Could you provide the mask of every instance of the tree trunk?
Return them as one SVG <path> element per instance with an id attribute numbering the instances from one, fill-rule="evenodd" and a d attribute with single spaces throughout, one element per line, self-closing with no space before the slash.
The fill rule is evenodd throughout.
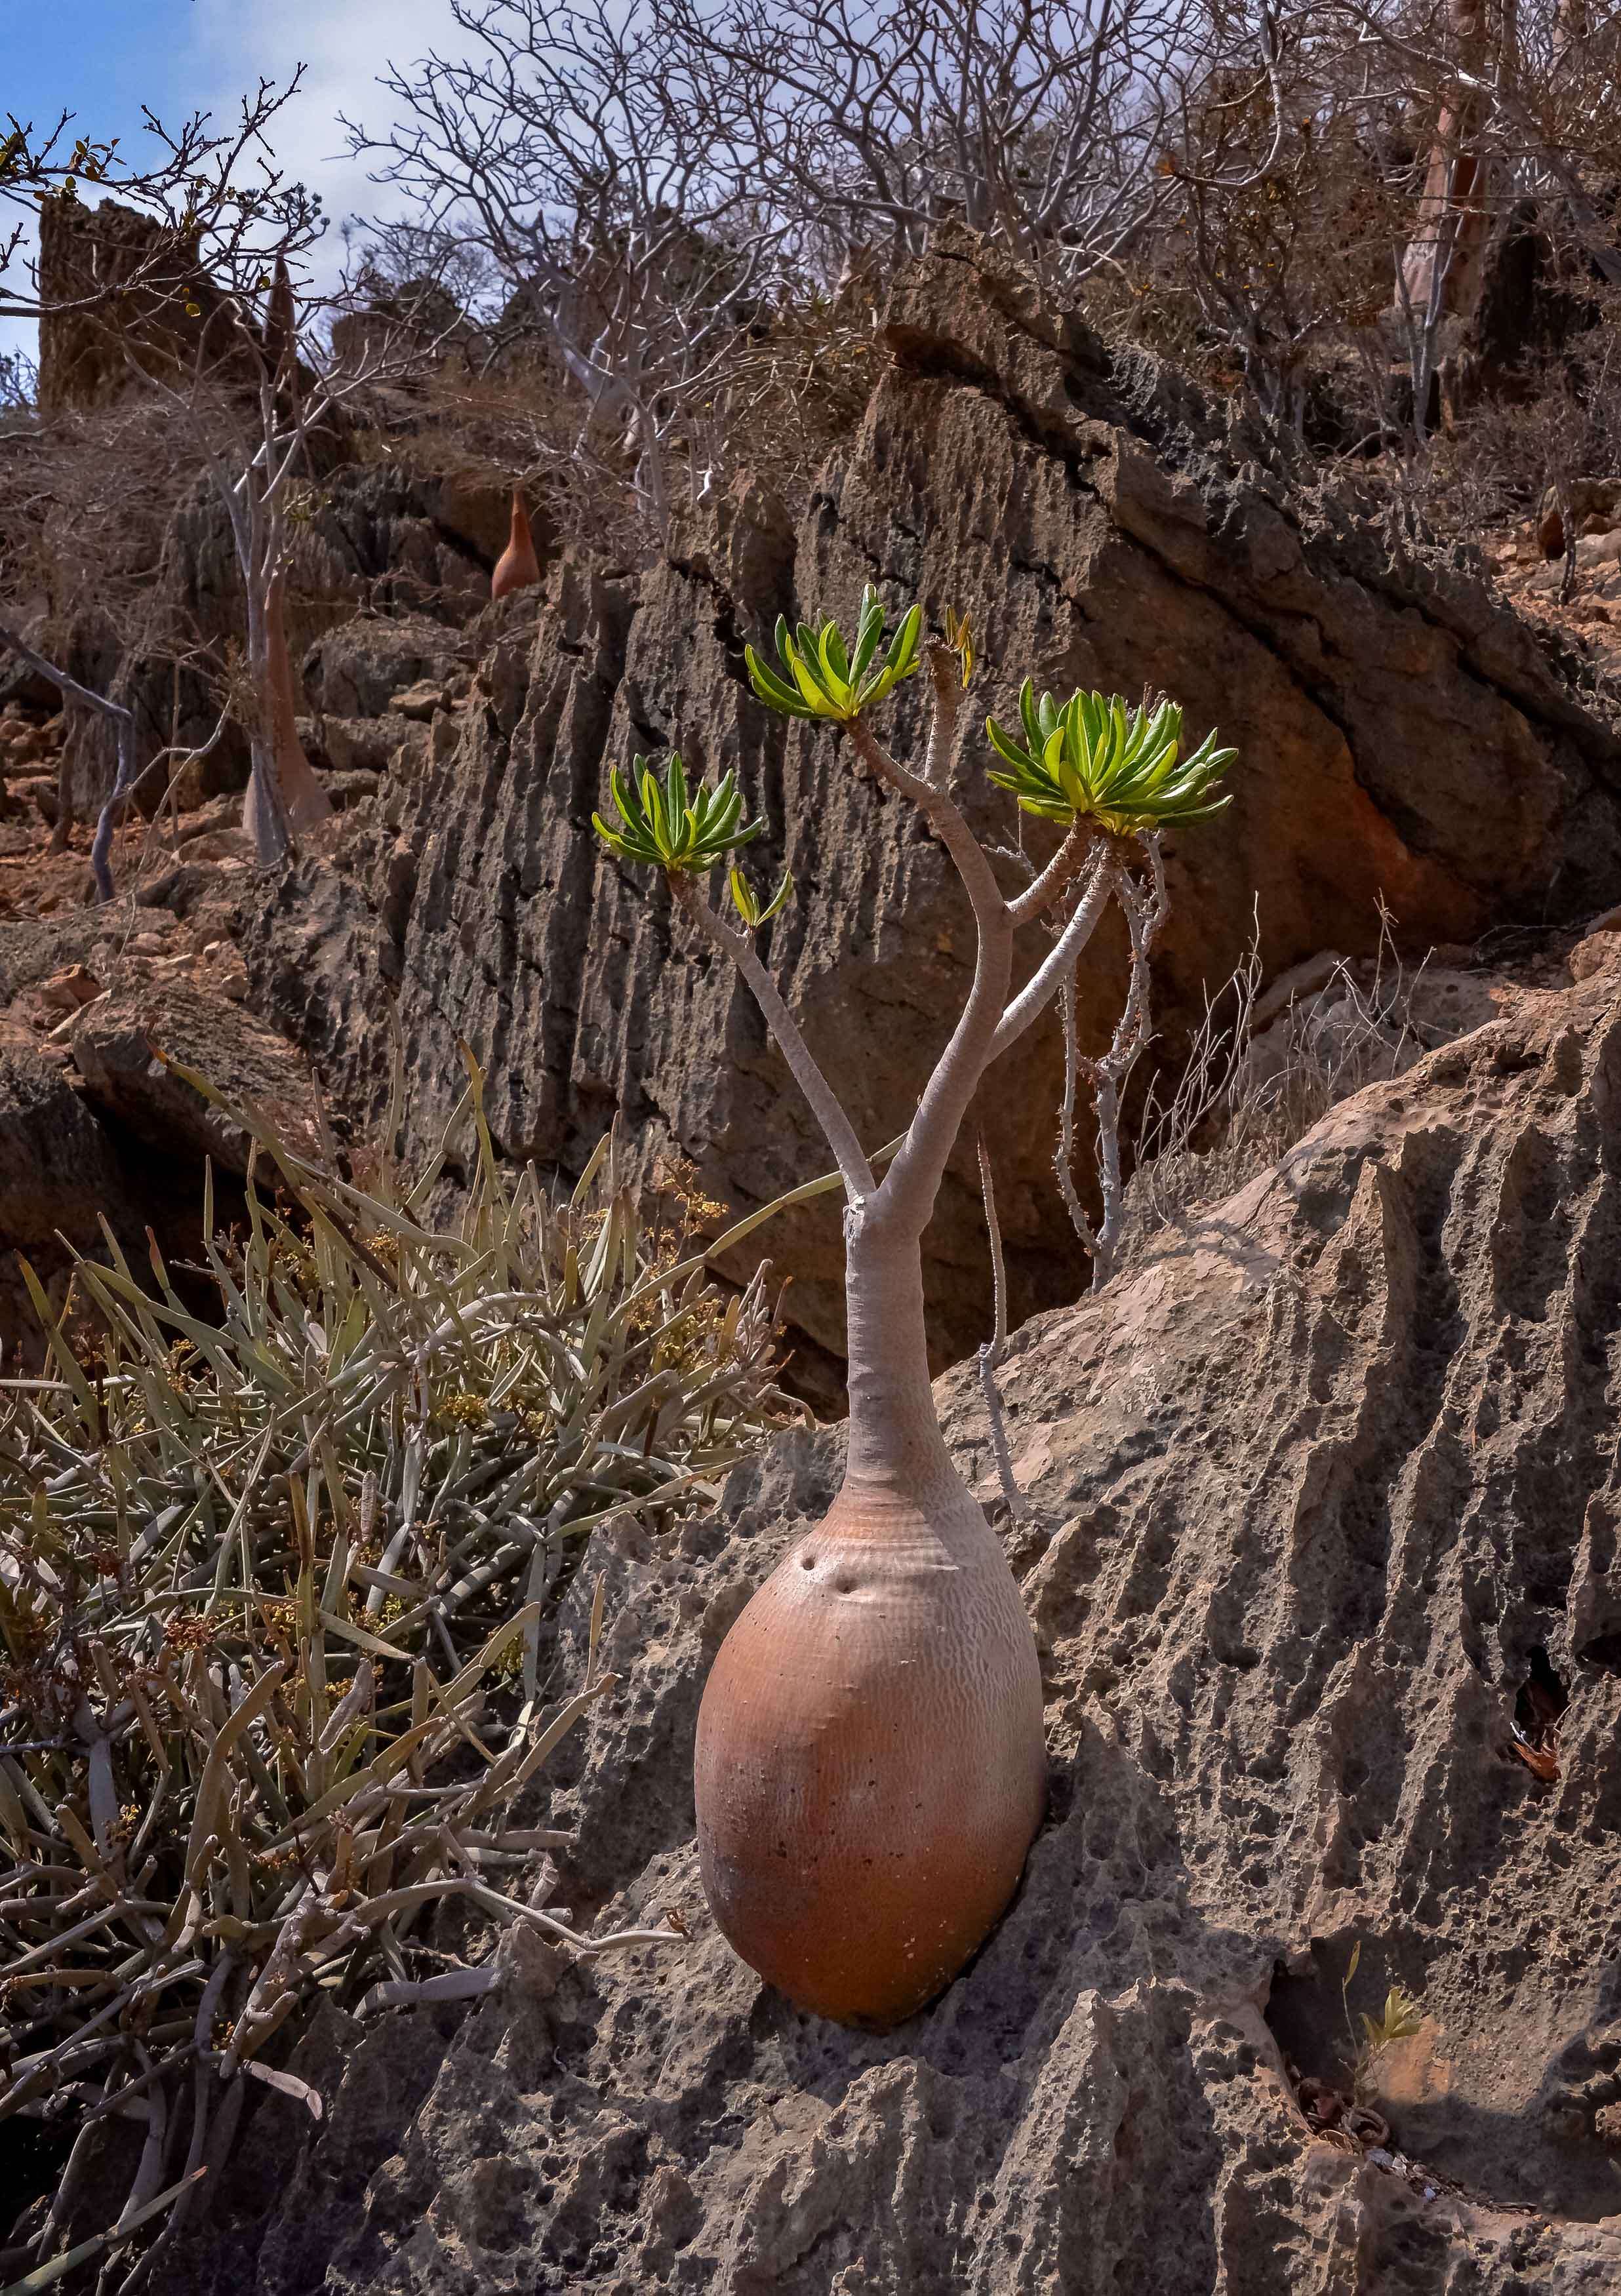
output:
<path id="1" fill-rule="evenodd" d="M 1029 1622 L 1000 1545 L 952 1463 L 942 1436 L 928 1375 L 918 1233 L 856 1215 L 847 1247 L 851 1411 L 846 1480 L 827 1514 L 796 1542 L 728 1633 L 705 1685 L 694 1769 L 702 1874 L 718 1923 L 742 1957 L 800 2005 L 837 2021 L 885 2028 L 919 2010 L 954 1977 L 1008 1905 L 1043 1811 L 1047 1776 L 1040 1671 Z"/>
<path id="2" fill-rule="evenodd" d="M 251 588 L 249 599 L 249 658 L 256 705 L 250 742 L 251 767 L 243 824 L 253 839 L 256 857 L 262 866 L 281 859 L 295 837 L 332 815 L 331 800 L 303 752 L 297 733 L 294 676 L 285 637 L 283 578 L 279 571 L 272 579 L 257 612 Z"/>
<path id="3" fill-rule="evenodd" d="M 1551 71 L 1556 74 L 1576 62 L 1592 35 L 1592 19 L 1588 0 L 1558 0 L 1555 16 L 1554 36 L 1550 62 Z"/>
<path id="4" fill-rule="evenodd" d="M 1480 284 L 1486 223 L 1479 153 L 1469 147 L 1480 123 L 1481 100 L 1476 92 L 1457 82 L 1443 100 L 1414 230 L 1403 260 L 1403 279 L 1411 312 L 1466 318 L 1472 312 Z M 1488 43 L 1482 0 L 1449 0 L 1449 16 L 1460 67 L 1477 78 L 1486 60 Z"/>
<path id="5" fill-rule="evenodd" d="M 864 1224 L 850 1223 L 846 1264 L 847 1352 L 850 1406 L 846 1484 L 881 1501 L 899 1492 L 921 1504 L 963 1488 L 941 1432 L 929 1372 L 919 1234 L 893 1234 L 869 1217 Z"/>

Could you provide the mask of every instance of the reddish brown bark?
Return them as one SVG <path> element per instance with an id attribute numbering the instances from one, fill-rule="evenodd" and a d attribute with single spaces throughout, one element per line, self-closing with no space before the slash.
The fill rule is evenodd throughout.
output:
<path id="1" fill-rule="evenodd" d="M 491 586 L 491 595 L 498 600 L 539 581 L 540 570 L 529 521 L 519 489 L 513 490 L 510 541 L 494 570 Z"/>
<path id="2" fill-rule="evenodd" d="M 1405 292 L 1413 312 L 1423 317 L 1439 293 L 1435 316 L 1468 316 L 1478 294 L 1485 240 L 1486 214 L 1480 155 L 1474 145 L 1482 116 L 1479 93 L 1459 78 L 1443 99 L 1414 230 L 1402 262 Z M 1460 70 L 1477 80 L 1487 59 L 1488 39 L 1482 0 L 1449 0 L 1449 17 Z"/>

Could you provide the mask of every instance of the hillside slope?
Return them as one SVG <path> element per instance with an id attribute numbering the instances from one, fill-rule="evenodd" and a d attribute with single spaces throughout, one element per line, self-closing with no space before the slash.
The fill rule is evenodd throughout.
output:
<path id="1" fill-rule="evenodd" d="M 1044 1657 L 1051 1806 L 1016 1905 L 968 1973 L 932 2010 L 886 2038 L 853 2037 L 794 2013 L 730 1956 L 704 1912 L 691 1839 L 690 1740 L 703 1675 L 726 1627 L 800 1521 L 837 1481 L 837 1432 L 787 1437 L 671 1550 L 629 1533 L 605 1553 L 615 1693 L 595 1719 L 564 1800 L 579 1827 L 553 1895 L 605 1926 L 662 1906 L 688 1923 L 689 1948 L 580 1969 L 516 1939 L 504 1986 L 476 2009 L 325 2028 L 300 2061 L 329 2098 L 322 2129 L 284 2099 L 263 2103 L 211 2243 L 165 2284 L 212 2296 L 502 2296 L 704 2288 L 718 2296 L 1578 2296 L 1621 2281 L 1621 1570 L 1616 1433 L 1621 1372 L 1621 974 L 1509 998 L 1502 1017 L 1340 1106 L 1278 1166 L 1099 1299 L 1026 1327 L 1005 1379 L 1029 1521 L 1007 1535 Z M 1360 1941 L 1350 2008 L 1376 2010 L 1394 1980 L 1418 1997 L 1423 2021 L 1378 2062 L 1360 2135 L 1315 2128 L 1346 2089 L 1341 1987 Z M 949 1430 L 992 1497 L 984 1424 L 972 1380 L 942 1383 Z M 579 1654 L 584 1595 L 564 1622 Z"/>

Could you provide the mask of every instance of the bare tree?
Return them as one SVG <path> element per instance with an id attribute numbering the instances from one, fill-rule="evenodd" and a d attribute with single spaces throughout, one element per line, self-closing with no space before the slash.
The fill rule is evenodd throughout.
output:
<path id="1" fill-rule="evenodd" d="M 1489 12 L 1483 0 L 1431 0 L 1411 9 L 1394 0 L 1329 0 L 1327 20 L 1339 21 L 1373 79 L 1399 91 L 1411 107 L 1435 121 L 1413 230 L 1402 251 L 1403 288 L 1413 308 L 1436 301 L 1448 314 L 1467 315 L 1478 284 L 1482 250 L 1521 201 L 1556 202 L 1573 241 L 1600 277 L 1621 285 L 1621 254 L 1595 192 L 1615 172 L 1615 117 L 1621 25 L 1609 9 L 1601 25 L 1570 0 L 1518 0 L 1515 7 Z"/>
<path id="2" fill-rule="evenodd" d="M 844 258 L 874 243 L 896 255 L 921 250 L 937 224 L 953 219 L 1000 242 L 1069 288 L 1115 257 L 1164 205 L 1170 189 L 1158 164 L 1175 82 L 1200 42 L 1202 12 L 1188 0 L 973 0 L 950 10 L 931 0 L 903 0 L 882 11 L 849 0 L 673 0 L 669 14 L 709 112 L 727 95 L 744 103 L 760 176 L 778 209 L 818 233 Z"/>
<path id="3" fill-rule="evenodd" d="M 401 295 L 387 315 L 366 309 L 336 351 L 324 340 L 328 321 L 364 299 L 345 288 L 327 296 L 295 285 L 287 258 L 301 242 L 297 218 L 264 266 L 211 280 L 193 264 L 170 294 L 158 290 L 78 316 L 103 364 L 126 375 L 128 396 L 89 419 L 56 418 L 46 429 L 86 433 L 106 463 L 109 424 L 148 451 L 156 433 L 168 486 L 131 526 L 152 537 L 154 553 L 176 500 L 199 475 L 211 485 L 227 523 L 243 593 L 245 676 L 219 662 L 227 709 L 245 731 L 251 764 L 243 817 L 261 864 L 282 857 L 296 837 L 331 813 L 330 800 L 299 742 L 296 682 L 285 632 L 287 586 L 299 529 L 310 515 L 317 463 L 331 463 L 349 409 L 382 384 L 399 381 L 433 361 L 445 327 L 442 310 L 424 325 L 422 299 Z M 147 777 L 159 760 L 141 761 L 131 712 L 70 678 L 62 689 L 119 726 L 118 772 L 97 839 L 97 885 L 106 897 L 105 844 L 137 776 Z M 139 638 L 141 600 L 152 594 L 156 563 L 124 583 L 137 597 L 115 625 L 128 641 Z M 0 545 L 0 584 L 27 583 L 27 555 Z M 123 484 L 138 488 L 150 475 L 150 451 L 119 463 Z M 46 455 L 41 479 L 47 537 L 55 471 Z M 161 757 L 196 758 L 211 748 L 218 732 L 197 750 L 181 750 L 173 736 Z M 77 603 L 91 569 L 82 562 L 67 586 Z"/>
<path id="4" fill-rule="evenodd" d="M 291 255 L 311 243 L 324 227 L 317 200 L 275 167 L 268 131 L 301 82 L 300 66 L 284 86 L 262 78 L 227 126 L 217 125 L 210 112 L 194 112 L 172 129 L 143 105 L 144 146 L 138 154 L 126 154 L 119 139 L 93 139 L 73 133 L 73 115 L 65 110 L 41 127 L 12 118 L 0 145 L 0 320 L 27 321 L 160 301 L 185 304 L 201 265 L 212 277 L 236 280 L 257 273 L 277 248 Z M 129 264 L 81 282 L 69 300 L 42 296 L 37 261 L 29 252 L 32 226 L 43 199 L 79 202 L 86 188 L 134 211 L 152 226 Z"/>
<path id="5" fill-rule="evenodd" d="M 0 457 L 0 618 L 78 685 L 129 709 L 139 757 L 129 794 L 144 805 L 162 767 L 185 754 L 188 738 L 202 743 L 226 696 L 226 651 L 199 627 L 169 575 L 174 514 L 201 475 L 197 457 L 164 406 L 144 384 L 108 404 L 43 413 L 31 402 L 7 424 Z M 85 806 L 99 807 L 119 765 L 119 721 L 115 713 L 70 696 L 58 781 L 53 846 L 62 849 Z M 118 361 L 110 339 L 103 365 Z"/>
<path id="6" fill-rule="evenodd" d="M 297 697 L 285 628 L 285 593 L 297 529 L 307 514 L 316 443 L 331 438 L 345 410 L 383 383 L 399 381 L 433 359 L 442 336 L 422 326 L 419 304 L 383 317 L 373 312 L 341 353 L 318 351 L 319 321 L 331 314 L 334 299 L 296 287 L 283 254 L 276 257 L 261 325 L 243 296 L 231 298 L 232 332 L 218 358 L 210 360 L 202 342 L 185 382 L 153 374 L 149 382 L 189 432 L 228 521 L 245 604 L 248 685 L 245 709 L 251 766 L 243 817 L 261 865 L 282 858 L 298 836 L 331 814 L 331 801 L 303 751 L 297 731 Z M 242 386 L 244 362 L 252 380 Z"/>
<path id="7" fill-rule="evenodd" d="M 1272 16 L 1263 24 L 1248 57 L 1242 20 L 1220 21 L 1206 70 L 1184 78 L 1167 166 L 1179 194 L 1145 260 L 1122 267 L 1134 307 L 1148 307 L 1162 340 L 1182 357 L 1215 355 L 1222 380 L 1244 384 L 1267 422 L 1303 433 L 1312 369 L 1357 330 L 1374 324 L 1388 299 L 1390 235 L 1411 203 L 1389 189 L 1388 109 L 1370 103 L 1365 77 L 1348 66 L 1343 34 Z M 1185 309 L 1188 322 L 1172 332 L 1165 324 L 1170 314 Z"/>
<path id="8" fill-rule="evenodd" d="M 1537 331 L 1559 298 L 1569 329 L 1621 263 L 1605 186 L 1613 177 L 1618 19 L 1563 0 L 1522 0 L 1510 11 L 1464 0 L 1329 0 L 1312 11 L 1293 4 L 1247 27 L 1244 7 L 1213 0 L 1203 44 L 1179 78 L 1179 111 L 1164 162 L 1180 193 L 1157 229 L 1122 257 L 1101 299 L 1126 330 L 1249 396 L 1261 414 L 1303 443 L 1312 417 L 1320 446 L 1373 461 L 1409 535 L 1436 496 L 1443 455 L 1476 393 L 1517 376 L 1523 395 L 1551 344 Z M 1518 276 L 1506 250 L 1514 233 L 1537 242 L 1539 275 L 1557 293 L 1479 308 L 1484 278 Z"/>
<path id="9" fill-rule="evenodd" d="M 637 499 L 658 531 L 670 515 L 671 438 L 695 398 L 712 390 L 753 316 L 778 284 L 784 226 L 763 209 L 743 93 L 699 78 L 662 5 L 555 7 L 547 0 L 452 0 L 451 14 L 467 49 L 389 70 L 382 84 L 403 108 L 405 122 L 381 139 L 348 122 L 353 148 L 377 160 L 375 179 L 410 195 L 418 244 L 485 256 L 506 299 L 494 333 L 498 344 L 528 335 L 550 346 L 581 398 L 582 421 L 569 451 L 585 458 L 621 448 L 631 458 Z"/>
<path id="10" fill-rule="evenodd" d="M 1413 235 L 1398 266 L 1398 303 L 1404 315 L 1424 313 L 1430 330 L 1449 306 L 1463 313 L 1473 306 L 1485 237 L 1486 208 L 1480 196 L 1482 155 L 1476 144 L 1476 129 L 1484 111 L 1485 76 L 1490 62 L 1490 36 L 1483 0 L 1448 0 L 1448 27 L 1457 56 L 1457 78 L 1444 90 Z"/>
<path id="11" fill-rule="evenodd" d="M 42 130 L 14 119 L 0 147 L 0 207 L 24 218 L 0 228 L 0 319 L 37 320 L 59 345 L 66 330 L 77 350 L 92 344 L 136 393 L 155 392 L 189 414 L 225 407 L 247 374 L 276 390 L 285 379 L 248 317 L 252 302 L 325 229 L 318 201 L 276 168 L 267 133 L 300 85 L 300 69 L 284 87 L 262 79 L 224 128 L 200 111 L 172 130 L 144 106 L 145 152 L 131 159 L 117 141 L 71 135 L 71 115 L 64 111 Z M 271 811 L 283 816 L 282 779 L 293 790 L 292 814 L 308 815 L 326 806 L 306 763 L 301 782 L 285 742 L 293 733 L 284 642 L 276 653 L 279 595 L 270 595 L 281 563 L 274 515 L 248 589 L 251 660 L 259 698 L 255 721 L 280 726 L 284 775 L 272 780 Z M 98 825 L 92 862 L 102 898 L 111 893 L 108 856 L 112 829 L 139 769 L 137 730 L 130 710 L 70 677 L 8 630 L 7 642 L 77 701 L 117 726 L 118 769 Z M 57 230 L 65 258 L 55 278 L 45 279 L 29 229 L 37 216 L 45 234 Z M 208 422 L 192 422 L 211 471 L 220 467 Z M 267 430 L 259 443 L 274 463 L 276 434 Z M 84 190 L 95 192 L 101 204 L 87 208 Z"/>

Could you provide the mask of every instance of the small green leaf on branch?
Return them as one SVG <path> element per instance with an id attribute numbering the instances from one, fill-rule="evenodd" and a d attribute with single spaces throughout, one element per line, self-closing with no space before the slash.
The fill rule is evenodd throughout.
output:
<path id="1" fill-rule="evenodd" d="M 752 930 L 769 921 L 781 911 L 793 891 L 794 882 L 791 872 L 786 872 L 775 895 L 768 905 L 761 908 L 757 896 L 736 867 L 733 866 L 729 873 L 729 885 L 733 903 L 746 925 Z"/>

